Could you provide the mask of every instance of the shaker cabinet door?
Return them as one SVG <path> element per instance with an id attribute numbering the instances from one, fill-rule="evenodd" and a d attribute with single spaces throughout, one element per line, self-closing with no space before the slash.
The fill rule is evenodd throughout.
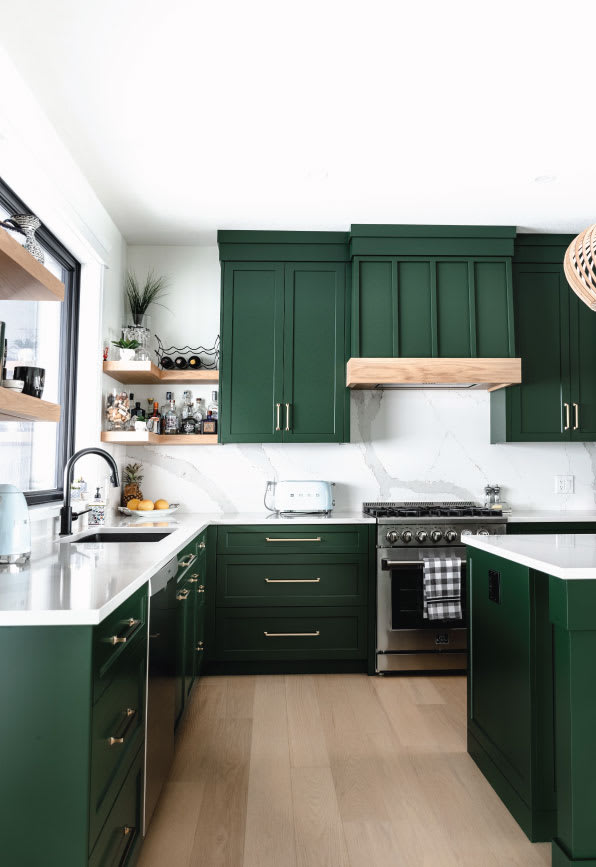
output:
<path id="1" fill-rule="evenodd" d="M 298 263 L 285 265 L 285 288 L 283 438 L 283 442 L 341 442 L 344 438 L 345 350 L 345 265 L 341 263 Z"/>
<path id="2" fill-rule="evenodd" d="M 281 423 L 283 395 L 283 319 L 284 315 L 283 264 L 254 263 L 226 263 L 223 270 L 222 341 L 221 380 L 221 422 L 220 435 L 222 443 L 279 442 L 282 438 Z M 277 404 L 279 404 L 279 426 Z"/>
<path id="3" fill-rule="evenodd" d="M 596 313 L 588 308 L 572 291 L 565 281 L 565 285 L 570 298 L 570 343 L 571 365 L 571 439 L 577 441 L 596 441 Z"/>

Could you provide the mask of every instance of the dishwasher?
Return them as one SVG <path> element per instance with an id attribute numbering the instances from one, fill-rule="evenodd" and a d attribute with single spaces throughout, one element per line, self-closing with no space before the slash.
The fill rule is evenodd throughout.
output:
<path id="1" fill-rule="evenodd" d="M 170 769 L 174 752 L 175 657 L 175 634 L 176 579 L 179 566 L 177 558 L 173 558 L 151 578 L 151 591 L 149 613 L 146 753 L 145 776 L 145 810 L 144 833 L 146 832 L 163 786 Z"/>

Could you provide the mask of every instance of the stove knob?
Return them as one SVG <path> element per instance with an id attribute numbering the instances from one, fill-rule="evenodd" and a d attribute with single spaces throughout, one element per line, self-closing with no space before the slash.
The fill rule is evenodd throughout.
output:
<path id="1" fill-rule="evenodd" d="M 488 530 L 486 529 L 480 529 L 477 531 L 477 535 L 480 536 L 486 536 L 490 535 Z"/>
<path id="2" fill-rule="evenodd" d="M 453 542 L 457 540 L 457 532 L 453 530 L 447 530 L 445 533 L 445 540 L 448 542 Z"/>
<path id="3" fill-rule="evenodd" d="M 395 544 L 398 540 L 399 537 L 397 532 L 395 530 L 391 530 L 387 532 L 386 537 L 387 542 L 391 544 Z"/>
<path id="4" fill-rule="evenodd" d="M 401 534 L 401 538 L 403 542 L 408 543 L 412 540 L 412 532 L 409 530 L 404 530 Z"/>
<path id="5" fill-rule="evenodd" d="M 416 532 L 416 538 L 419 543 L 423 543 L 426 541 L 427 537 L 427 532 L 424 530 L 420 530 Z"/>
<path id="6" fill-rule="evenodd" d="M 430 536 L 432 541 L 436 543 L 440 541 L 442 537 L 442 532 L 439 530 L 432 530 Z"/>

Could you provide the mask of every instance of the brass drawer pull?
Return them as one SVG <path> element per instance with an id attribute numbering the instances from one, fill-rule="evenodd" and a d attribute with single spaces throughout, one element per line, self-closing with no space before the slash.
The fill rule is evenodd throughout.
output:
<path id="1" fill-rule="evenodd" d="M 280 415 L 281 413 L 281 405 L 280 403 L 276 403 L 276 426 L 275 431 L 280 431 L 281 429 L 281 425 L 280 427 L 281 421 Z"/>
<path id="2" fill-rule="evenodd" d="M 178 567 L 181 568 L 187 568 L 193 563 L 197 556 L 196 554 L 190 554 L 186 560 L 182 560 L 178 561 Z"/>
<path id="3" fill-rule="evenodd" d="M 570 407 L 569 403 L 566 402 L 563 404 L 565 408 L 565 422 L 564 431 L 569 430 L 570 426 Z"/>
<path id="4" fill-rule="evenodd" d="M 197 593 L 204 593 L 205 591 L 205 586 L 203 585 L 199 585 L 199 586 L 197 589 Z"/>
<path id="5" fill-rule="evenodd" d="M 128 628 L 127 634 L 123 636 L 118 635 L 110 636 L 104 639 L 104 641 L 112 645 L 124 644 L 130 639 L 142 621 L 138 619 L 131 618 L 124 621 Z"/>
<path id="6" fill-rule="evenodd" d="M 206 545 L 204 544 L 206 543 L 201 541 L 198 547 L 201 549 L 205 549 Z"/>
<path id="7" fill-rule="evenodd" d="M 286 431 L 290 431 L 290 408 L 291 404 L 289 403 L 285 403 L 286 409 L 286 424 L 285 429 Z"/>
<path id="8" fill-rule="evenodd" d="M 187 588 L 185 588 L 179 592 L 176 596 L 177 601 L 183 601 L 187 599 L 191 591 Z"/>
<path id="9" fill-rule="evenodd" d="M 321 542 L 321 537 L 309 538 L 279 538 L 277 539 L 266 537 L 265 541 L 269 543 L 281 542 L 283 543 L 306 542 Z"/>
<path id="10" fill-rule="evenodd" d="M 119 867 L 128 863 L 129 856 L 137 838 L 137 832 L 135 827 L 129 826 L 122 826 L 123 839 L 127 841 L 119 861 L 118 862 Z"/>
<path id="11" fill-rule="evenodd" d="M 573 428 L 574 430 L 578 430 L 579 426 L 579 407 L 578 403 L 574 403 L 573 405 L 575 412 L 575 423 Z"/>
<path id="12" fill-rule="evenodd" d="M 264 636 L 269 638 L 276 637 L 316 637 L 320 635 L 320 631 L 318 630 L 312 632 L 298 632 L 276 633 L 270 633 L 264 630 Z"/>
<path id="13" fill-rule="evenodd" d="M 264 579 L 266 583 L 289 583 L 287 584 L 296 583 L 320 583 L 321 579 L 318 576 L 317 578 L 303 579 L 280 579 L 266 578 Z"/>
<path id="14" fill-rule="evenodd" d="M 196 651 L 200 652 L 204 652 L 204 643 L 203 641 L 199 641 L 199 643 L 197 647 L 196 646 Z"/>
<path id="15" fill-rule="evenodd" d="M 108 740 L 109 746 L 120 745 L 124 744 L 127 735 L 132 725 L 137 714 L 136 709 L 127 708 L 124 729 L 120 735 L 116 736 L 111 736 Z"/>
<path id="16" fill-rule="evenodd" d="M 192 575 L 188 580 L 189 583 L 197 583 L 199 578 L 199 577 L 198 573 L 196 573 Z"/>

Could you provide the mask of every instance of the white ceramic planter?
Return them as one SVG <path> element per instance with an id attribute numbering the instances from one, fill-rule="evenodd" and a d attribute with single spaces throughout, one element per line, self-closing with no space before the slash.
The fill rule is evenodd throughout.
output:
<path id="1" fill-rule="evenodd" d="M 121 361 L 132 361 L 135 357 L 136 350 L 129 348 L 119 348 L 120 358 Z"/>

